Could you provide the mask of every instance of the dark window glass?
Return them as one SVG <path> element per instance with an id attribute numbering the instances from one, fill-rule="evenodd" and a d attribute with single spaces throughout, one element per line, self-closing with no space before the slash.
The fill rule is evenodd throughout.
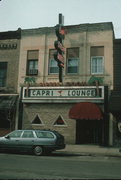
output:
<path id="1" fill-rule="evenodd" d="M 32 124 L 42 124 L 41 120 L 37 114 L 36 116 L 32 122 Z"/>
<path id="2" fill-rule="evenodd" d="M 0 87 L 5 87 L 6 85 L 7 69 L 7 62 L 0 62 Z"/>
<path id="3" fill-rule="evenodd" d="M 44 132 L 36 131 L 37 137 L 40 138 L 54 138 L 53 134 L 50 132 Z"/>
<path id="4" fill-rule="evenodd" d="M 68 73 L 73 74 L 77 74 L 78 72 L 79 57 L 79 48 L 68 48 L 67 51 L 67 73 L 70 74 Z"/>

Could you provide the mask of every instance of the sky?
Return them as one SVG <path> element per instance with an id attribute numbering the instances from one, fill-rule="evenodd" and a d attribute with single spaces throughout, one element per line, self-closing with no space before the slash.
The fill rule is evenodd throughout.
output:
<path id="1" fill-rule="evenodd" d="M 89 23 L 111 22 L 113 23 L 115 36 L 117 38 L 121 38 L 121 0 L 0 0 L 0 32 L 16 30 L 19 28 L 24 29 L 28 29 L 44 27 L 52 27 L 58 24 L 58 17 L 59 13 L 62 13 L 64 17 L 64 25 L 73 25 Z"/>

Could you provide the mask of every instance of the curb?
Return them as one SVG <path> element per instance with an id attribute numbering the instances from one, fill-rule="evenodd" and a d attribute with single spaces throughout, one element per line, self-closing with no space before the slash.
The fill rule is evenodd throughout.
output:
<path id="1" fill-rule="evenodd" d="M 58 151 L 60 150 L 56 151 L 56 153 L 60 153 L 65 155 L 69 155 L 72 156 L 70 155 L 81 156 L 94 156 L 92 157 L 99 156 L 112 157 L 117 157 L 121 158 L 121 154 L 109 153 L 101 153 L 87 152 L 79 152 L 65 151 Z"/>

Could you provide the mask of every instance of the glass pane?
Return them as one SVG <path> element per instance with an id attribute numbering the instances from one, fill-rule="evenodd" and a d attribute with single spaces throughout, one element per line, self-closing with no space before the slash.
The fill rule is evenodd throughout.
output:
<path id="1" fill-rule="evenodd" d="M 36 131 L 36 134 L 38 138 L 43 138 L 44 137 L 42 132 Z"/>
<path id="2" fill-rule="evenodd" d="M 103 58 L 101 57 L 93 57 L 91 63 L 91 72 L 97 74 L 102 74 L 103 72 Z"/>
<path id="3" fill-rule="evenodd" d="M 22 138 L 33 138 L 34 137 L 33 132 L 34 131 L 24 131 L 23 136 L 22 134 Z"/>
<path id="4" fill-rule="evenodd" d="M 38 60 L 32 60 L 27 63 L 29 63 L 28 66 L 29 64 L 29 69 L 38 69 Z"/>
<path id="5" fill-rule="evenodd" d="M 50 66 L 53 67 L 57 67 L 57 62 L 53 59 L 51 59 L 50 62 Z"/>
<path id="6" fill-rule="evenodd" d="M 54 138 L 53 134 L 49 132 L 42 132 L 36 131 L 37 137 L 40 138 Z"/>
<path id="7" fill-rule="evenodd" d="M 78 72 L 78 68 L 76 67 L 68 67 L 68 73 L 77 73 Z"/>
<path id="8" fill-rule="evenodd" d="M 78 73 L 78 59 L 68 59 L 68 73 Z"/>
<path id="9" fill-rule="evenodd" d="M 103 73 L 103 67 L 102 62 L 102 58 L 98 59 L 98 71 L 99 73 Z"/>
<path id="10" fill-rule="evenodd" d="M 9 136 L 13 138 L 16 138 L 21 136 L 22 132 L 23 131 L 15 131 L 9 134 Z"/>
<path id="11" fill-rule="evenodd" d="M 33 69 L 33 61 L 29 61 L 29 69 Z"/>
<path id="12" fill-rule="evenodd" d="M 58 67 L 50 67 L 50 73 L 58 73 L 59 71 Z"/>
<path id="13" fill-rule="evenodd" d="M 47 138 L 54 138 L 53 134 L 49 132 L 47 132 L 46 135 Z"/>
<path id="14" fill-rule="evenodd" d="M 38 61 L 35 61 L 34 68 L 37 69 L 38 69 Z"/>
<path id="15" fill-rule="evenodd" d="M 50 59 L 49 68 L 49 73 L 58 73 L 59 71 L 57 63 L 54 59 Z"/>
<path id="16" fill-rule="evenodd" d="M 68 66 L 78 66 L 78 60 L 76 59 L 68 59 Z"/>
<path id="17" fill-rule="evenodd" d="M 97 71 L 97 60 L 98 59 L 94 58 L 92 60 L 92 73 L 96 73 Z"/>

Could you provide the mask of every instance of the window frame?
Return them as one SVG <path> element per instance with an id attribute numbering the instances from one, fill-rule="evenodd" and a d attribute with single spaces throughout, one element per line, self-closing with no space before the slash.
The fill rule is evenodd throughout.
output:
<path id="1" fill-rule="evenodd" d="M 27 59 L 27 64 L 26 75 L 30 75 L 33 76 L 34 75 L 35 76 L 36 75 L 37 77 L 38 73 L 38 59 Z M 30 62 L 34 62 L 34 64 L 33 68 L 30 68 Z M 30 74 L 30 70 L 35 70 L 35 72 L 31 73 Z M 37 63 L 37 68 L 35 68 L 36 66 L 36 61 Z"/>
<path id="2" fill-rule="evenodd" d="M 95 75 L 96 73 L 96 75 L 101 74 L 99 75 L 104 74 L 104 56 L 91 56 L 91 67 L 90 65 L 91 70 L 91 74 Z M 99 71 L 99 65 L 97 63 L 96 72 L 93 72 L 93 63 L 92 62 L 95 57 L 96 59 L 101 58 L 102 60 L 102 68 L 101 66 L 102 71 Z M 97 59 L 97 61 L 98 61 L 98 60 Z"/>

